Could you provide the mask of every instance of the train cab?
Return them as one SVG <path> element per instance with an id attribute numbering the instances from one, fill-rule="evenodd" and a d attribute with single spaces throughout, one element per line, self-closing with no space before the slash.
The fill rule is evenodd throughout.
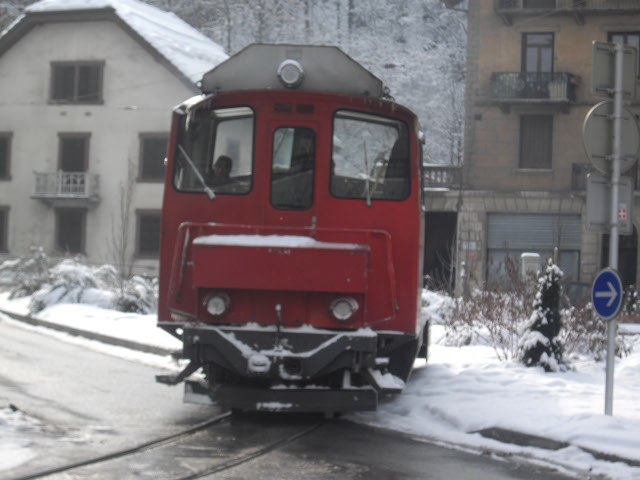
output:
<path id="1" fill-rule="evenodd" d="M 335 46 L 251 45 L 204 75 L 201 94 L 175 108 L 168 154 L 162 218 L 158 325 L 183 341 L 183 357 L 190 363 L 180 374 L 158 376 L 158 381 L 174 385 L 186 379 L 187 398 L 208 400 L 237 410 L 322 411 L 374 410 L 381 394 L 401 391 L 427 333 L 420 314 L 424 220 L 421 181 L 421 138 L 417 118 L 410 110 L 392 101 L 380 80 Z"/>

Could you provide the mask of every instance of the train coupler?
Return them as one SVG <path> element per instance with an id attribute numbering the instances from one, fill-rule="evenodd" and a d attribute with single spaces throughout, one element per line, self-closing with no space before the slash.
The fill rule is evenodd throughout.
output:
<path id="1" fill-rule="evenodd" d="M 199 362 L 195 361 L 191 361 L 186 368 L 179 373 L 175 374 L 164 374 L 156 375 L 156 382 L 164 384 L 173 386 L 178 384 L 194 373 L 202 366 Z"/>

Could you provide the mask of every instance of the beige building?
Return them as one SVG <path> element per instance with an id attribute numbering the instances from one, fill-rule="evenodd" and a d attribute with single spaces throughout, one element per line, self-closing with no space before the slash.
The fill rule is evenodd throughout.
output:
<path id="1" fill-rule="evenodd" d="M 0 35 L 0 260 L 24 254 L 33 246 L 41 246 L 51 256 L 84 255 L 89 263 L 124 264 L 124 271 L 154 274 L 157 268 L 164 160 L 172 107 L 199 92 L 196 84 L 202 74 L 226 58 L 222 48 L 173 15 L 134 0 L 44 0 L 28 6 L 25 13 Z"/>
<path id="2" fill-rule="evenodd" d="M 438 241 L 440 254 L 426 269 L 454 283 L 457 292 L 503 279 L 507 257 L 520 266 L 522 253 L 538 253 L 541 261 L 555 254 L 569 284 L 584 291 L 599 270 L 608 265 L 608 235 L 587 228 L 586 194 L 587 174 L 593 170 L 583 147 L 582 130 L 585 114 L 602 99 L 591 94 L 592 42 L 622 42 L 640 47 L 640 0 L 470 0 L 468 14 L 468 46 L 464 165 L 461 169 L 434 169 L 428 173 L 428 187 L 445 186 L 449 189 L 428 189 L 428 229 L 446 232 Z M 634 226 L 632 235 L 620 236 L 619 271 L 625 285 L 638 283 L 637 231 Z M 639 224 L 640 214 L 636 196 L 627 210 L 635 227 Z M 637 181 L 637 167 L 626 172 L 635 187 Z M 640 101 L 628 104 L 632 110 L 640 112 Z M 446 245 L 455 245 L 450 254 L 446 251 Z"/>

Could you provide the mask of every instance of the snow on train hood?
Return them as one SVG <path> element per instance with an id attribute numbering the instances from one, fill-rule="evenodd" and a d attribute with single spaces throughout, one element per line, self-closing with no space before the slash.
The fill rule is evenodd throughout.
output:
<path id="1" fill-rule="evenodd" d="M 172 64 L 194 83 L 200 81 L 204 72 L 211 70 L 215 66 L 228 58 L 222 47 L 201 33 L 174 14 L 136 0 L 42 0 L 25 8 L 26 16 L 30 13 L 37 13 L 82 10 L 82 11 L 112 8 L 117 16 L 134 30 Z"/>
<path id="2" fill-rule="evenodd" d="M 228 235 L 212 234 L 214 235 L 201 236 L 194 239 L 193 243 L 197 245 L 235 246 L 250 247 L 285 248 L 303 248 L 326 249 L 357 250 L 368 248 L 364 245 L 348 243 L 322 242 L 310 237 L 294 235 Z"/>

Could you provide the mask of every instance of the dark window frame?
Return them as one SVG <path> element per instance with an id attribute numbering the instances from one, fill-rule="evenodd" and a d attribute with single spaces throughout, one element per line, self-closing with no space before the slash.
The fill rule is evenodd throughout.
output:
<path id="1" fill-rule="evenodd" d="M 555 0 L 546 0 L 546 4 L 539 1 L 541 0 L 535 0 L 532 3 L 531 0 L 523 0 L 523 8 L 534 9 L 556 9 Z"/>
<path id="2" fill-rule="evenodd" d="M 537 114 L 524 114 L 520 116 L 520 124 L 518 168 L 524 170 L 540 170 L 547 171 L 552 170 L 553 160 L 553 115 Z M 544 119 L 548 124 L 542 126 L 548 130 L 542 134 L 548 136 L 548 142 L 545 149 L 545 152 L 534 157 L 531 153 L 525 153 L 525 143 L 538 145 L 542 145 L 541 138 L 533 138 L 537 135 L 541 135 L 540 131 L 536 132 L 531 131 L 532 125 L 526 125 L 526 121 L 540 121 Z M 525 135 L 529 135 L 533 140 L 526 141 Z M 528 129 L 528 133 L 524 132 Z M 544 159 L 544 162 L 539 161 Z"/>
<path id="3" fill-rule="evenodd" d="M 139 144 L 138 181 L 143 182 L 163 182 L 165 177 L 165 167 L 164 160 L 167 154 L 169 138 L 170 134 L 167 132 L 144 132 L 139 134 Z M 150 173 L 155 169 L 151 168 L 145 168 L 152 159 L 150 158 L 146 158 L 146 153 L 148 146 L 145 142 L 150 141 L 157 141 L 162 140 L 165 146 L 164 156 L 161 160 L 160 168 L 154 174 Z"/>
<path id="4" fill-rule="evenodd" d="M 555 47 L 555 34 L 552 32 L 523 32 L 521 40 L 521 72 L 524 74 L 549 74 L 554 72 L 555 64 L 554 65 Z M 542 35 L 551 37 L 551 45 L 550 66 L 548 71 L 540 68 L 542 62 L 541 53 L 545 46 L 529 42 L 529 39 L 535 36 L 540 36 Z M 537 67 L 535 71 L 529 71 L 527 65 L 527 61 L 529 57 L 528 52 L 528 47 L 536 47 L 537 55 Z"/>
<path id="5" fill-rule="evenodd" d="M 55 235 L 54 239 L 55 243 L 54 247 L 56 251 L 65 253 L 66 254 L 85 254 L 86 252 L 87 215 L 87 208 L 57 208 L 55 211 Z M 80 236 L 79 241 L 79 248 L 73 250 L 63 247 L 61 240 L 61 235 L 71 232 L 68 228 L 62 229 L 60 224 L 61 222 L 60 214 L 71 213 L 72 212 L 81 214 Z"/>
<path id="6" fill-rule="evenodd" d="M 58 161 L 57 159 L 58 170 L 68 172 L 87 172 L 89 167 L 90 142 L 91 138 L 91 133 L 87 132 L 60 132 L 58 135 Z M 82 160 L 83 164 L 83 170 L 67 170 L 63 169 L 63 164 L 64 160 L 63 155 L 64 146 L 63 144 L 65 140 L 74 140 L 79 139 L 84 140 L 84 151 Z"/>
<path id="7" fill-rule="evenodd" d="M 308 211 L 313 207 L 315 196 L 316 171 L 318 140 L 318 133 L 313 127 L 306 125 L 280 125 L 272 131 L 272 142 L 270 184 L 270 204 L 273 209 L 287 211 Z M 275 170 L 275 139 L 277 132 L 282 130 L 294 130 L 295 132 L 292 140 L 288 171 L 283 171 L 278 174 Z M 301 132 L 310 132 L 312 136 L 306 138 L 311 140 L 310 158 L 304 158 L 306 154 L 297 150 L 306 135 Z M 276 182 L 286 182 L 287 178 L 294 178 L 295 182 L 289 182 L 289 189 L 273 188 Z M 310 171 L 310 188 L 307 192 L 304 188 L 307 178 L 302 176 Z M 282 193 L 287 192 L 284 199 L 278 196 L 278 192 Z"/>
<path id="8" fill-rule="evenodd" d="M 390 122 L 395 123 L 401 127 L 397 130 L 403 133 L 404 137 L 403 142 L 400 144 L 406 155 L 406 164 L 401 166 L 405 173 L 406 188 L 401 195 L 379 196 L 373 195 L 370 200 L 377 202 L 381 201 L 386 202 L 400 202 L 405 201 L 411 197 L 413 189 L 413 177 L 411 151 L 411 142 L 409 132 L 409 125 L 404 121 L 400 119 L 386 116 L 347 109 L 338 109 L 333 114 L 331 137 L 332 139 L 332 147 L 330 181 L 329 190 L 333 198 L 340 200 L 367 200 L 365 193 L 355 195 L 341 194 L 336 191 L 333 181 L 337 176 L 335 172 L 336 164 L 334 156 L 335 151 L 336 123 L 337 119 L 360 121 L 376 125 L 388 126 Z M 419 149 L 421 157 L 420 165 L 422 165 L 422 149 Z M 420 172 L 421 178 L 421 182 L 424 182 L 423 172 Z"/>
<path id="9" fill-rule="evenodd" d="M 139 209 L 135 211 L 136 217 L 135 253 L 136 258 L 159 258 L 160 253 L 161 219 L 161 210 L 149 209 Z M 143 224 L 143 218 L 154 217 L 154 220 L 157 219 L 158 223 L 157 249 L 153 248 L 148 248 L 142 245 L 144 238 L 142 230 Z"/>
<path id="10" fill-rule="evenodd" d="M 104 61 L 55 61 L 50 63 L 50 104 L 84 104 L 88 105 L 104 103 Z M 83 99 L 80 91 L 82 87 L 82 80 L 81 76 L 82 68 L 93 67 L 97 68 L 96 85 L 96 91 L 91 93 L 90 97 Z M 72 69 L 72 84 L 65 87 L 70 90 L 69 95 L 59 95 L 59 90 L 64 89 L 64 85 L 59 84 L 59 74 L 63 68 L 68 68 Z"/>
<path id="11" fill-rule="evenodd" d="M 176 145 L 169 144 L 175 157 L 172 175 L 172 185 L 175 191 L 181 193 L 204 195 L 206 191 L 201 183 L 191 178 L 182 183 L 182 175 L 186 172 L 193 178 L 192 169 L 185 160 L 182 152 L 183 148 L 193 161 L 206 185 L 210 188 L 208 177 L 212 172 L 214 163 L 214 154 L 221 124 L 229 120 L 241 120 L 251 118 L 251 149 L 248 175 L 241 175 L 247 179 L 246 185 L 240 185 L 241 188 L 213 188 L 215 195 L 248 195 L 252 193 L 255 181 L 257 129 L 256 111 L 253 106 L 242 104 L 237 105 L 223 106 L 209 110 L 194 109 L 193 117 L 190 121 L 192 125 L 200 122 L 205 123 L 214 122 L 210 125 L 205 125 L 209 135 L 201 135 L 202 143 L 195 146 L 202 149 L 202 155 L 193 155 L 193 145 L 188 144 L 189 136 L 186 126 L 188 118 L 186 114 L 181 118 Z M 234 114 L 234 111 L 246 111 L 251 113 L 242 113 Z M 204 118 L 197 118 L 200 114 Z M 195 130 L 191 126 L 191 131 Z"/>
<path id="12" fill-rule="evenodd" d="M 0 253 L 8 253 L 8 238 L 9 216 L 9 211 L 11 209 L 7 206 L 0 206 Z"/>
<path id="13" fill-rule="evenodd" d="M 0 132 L 0 142 L 4 142 L 4 151 L 0 147 L 0 180 L 11 180 L 11 154 L 12 140 L 13 134 L 10 132 Z"/>

